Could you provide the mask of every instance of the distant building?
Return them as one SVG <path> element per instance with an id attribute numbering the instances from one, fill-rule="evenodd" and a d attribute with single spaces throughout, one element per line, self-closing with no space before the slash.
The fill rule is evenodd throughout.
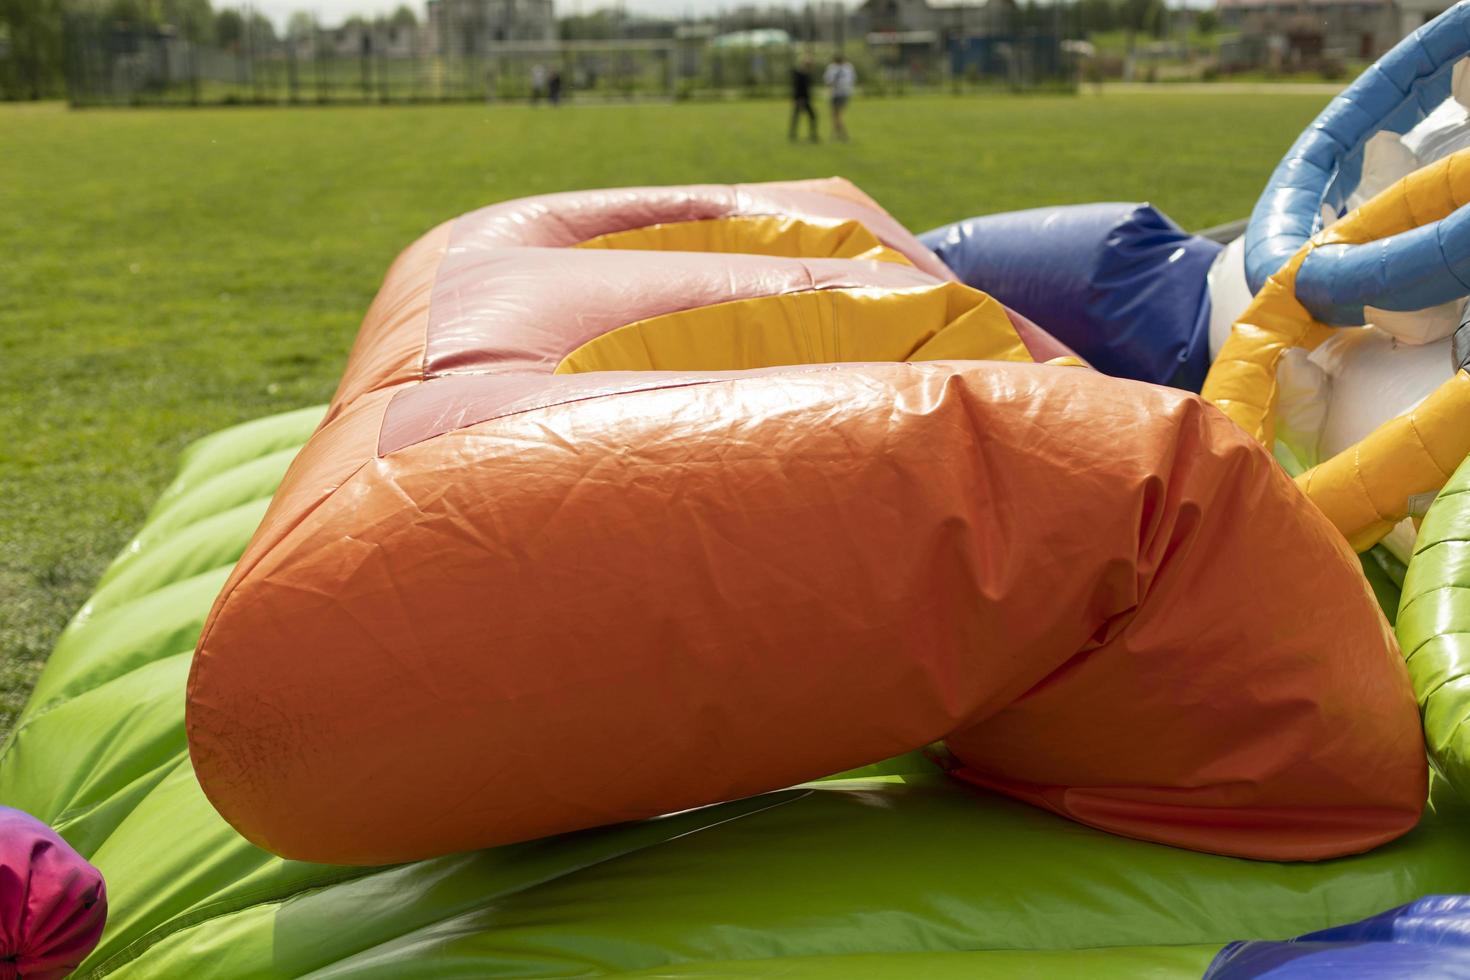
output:
<path id="1" fill-rule="evenodd" d="M 426 44 L 429 53 L 442 56 L 458 55 L 467 56 L 482 55 L 493 46 L 507 42 L 526 42 L 549 43 L 557 40 L 557 27 L 552 0 L 427 0 Z"/>
<path id="2" fill-rule="evenodd" d="M 948 60 L 949 71 L 956 75 L 972 74 L 1001 75 L 1032 71 L 1038 60 L 1020 47 L 1031 47 L 1029 39 L 1019 47 L 1014 42 L 1016 3 L 1012 0 L 868 0 L 854 11 L 851 21 L 853 35 L 864 43 L 891 78 L 905 75 L 915 81 L 921 80 L 940 57 Z M 1051 49 L 1047 64 L 1056 62 L 1058 38 L 1051 38 L 1042 45 Z"/>
<path id="3" fill-rule="evenodd" d="M 828 43 L 844 41 L 848 33 L 848 5 L 838 0 L 818 0 L 804 4 L 801 12 L 803 37 L 807 40 Z"/>
<path id="4" fill-rule="evenodd" d="M 1015 7 L 1013 0 L 904 0 L 867 0 L 853 12 L 853 28 L 862 36 L 884 35 L 906 36 L 914 42 L 927 34 L 937 43 L 954 38 L 1001 35 L 1009 31 Z"/>
<path id="5" fill-rule="evenodd" d="M 1310 68 L 1335 59 L 1375 60 L 1384 54 L 1406 35 L 1444 11 L 1450 4 L 1444 0 L 1218 0 L 1218 11 L 1224 28 L 1241 35 L 1236 43 L 1222 47 L 1222 60 L 1238 67 L 1265 65 L 1275 68 Z"/>
<path id="6" fill-rule="evenodd" d="M 322 29 L 314 35 L 309 34 L 286 40 L 298 58 L 312 57 L 313 52 L 331 55 L 338 58 L 348 58 L 372 56 L 398 59 L 415 57 L 421 53 L 423 30 L 416 25 L 402 25 L 382 22 L 371 23 L 355 17 L 340 27 Z"/>
<path id="7" fill-rule="evenodd" d="M 709 42 L 711 47 L 719 49 L 727 48 L 738 49 L 756 49 L 770 47 L 786 47 L 792 45 L 792 38 L 786 30 L 767 28 L 731 32 L 713 37 Z"/>

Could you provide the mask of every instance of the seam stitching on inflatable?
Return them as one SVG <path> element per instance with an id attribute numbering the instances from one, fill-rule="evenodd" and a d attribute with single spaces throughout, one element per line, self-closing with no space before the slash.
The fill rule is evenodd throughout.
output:
<path id="1" fill-rule="evenodd" d="M 239 460 L 202 477 L 194 485 L 180 488 L 180 482 L 187 467 L 187 460 L 201 448 L 215 442 L 224 434 L 254 426 L 260 420 L 251 420 L 200 438 L 189 445 L 179 454 L 179 469 L 150 514 L 118 555 L 113 558 L 101 575 L 106 576 L 120 560 L 129 555 L 127 548 L 150 528 L 160 514 L 169 511 L 173 503 L 186 499 L 188 494 L 213 478 L 227 474 L 237 469 L 289 450 L 298 453 L 305 443 L 282 446 L 269 439 L 265 445 L 270 447 L 253 456 Z M 156 661 L 150 661 L 99 682 L 93 686 L 66 697 L 49 702 L 10 731 L 0 743 L 0 765 L 8 757 L 19 735 L 33 724 L 53 711 L 81 697 Z M 111 611 L 116 611 L 131 603 L 143 600 L 172 585 L 226 567 L 221 565 L 167 583 L 134 597 Z M 225 511 L 202 515 L 195 521 L 167 531 L 165 537 L 155 546 L 160 546 L 177 532 Z M 283 414 L 291 416 L 317 408 L 311 406 Z M 156 506 L 165 500 L 170 500 L 170 508 L 159 511 Z M 238 505 L 257 502 L 265 497 L 255 497 Z M 66 625 L 69 629 L 77 619 L 74 613 Z M 100 589 L 103 584 L 100 576 L 96 588 Z M 266 497 L 274 496 L 276 489 L 272 489 Z"/>
<path id="2" fill-rule="evenodd" d="M 1417 557 L 1418 555 L 1428 551 L 1437 546 L 1442 544 L 1461 543 L 1470 543 L 1470 537 L 1444 537 L 1425 543 L 1420 547 L 1415 550 L 1412 557 Z"/>
<path id="3" fill-rule="evenodd" d="M 1446 583 L 1417 594 L 1399 608 L 1398 618 L 1402 618 L 1404 612 L 1412 606 L 1421 598 L 1445 591 L 1458 590 L 1470 590 L 1470 583 Z"/>
<path id="4" fill-rule="evenodd" d="M 429 336 L 434 314 L 434 297 L 458 226 L 463 217 L 454 219 L 446 238 L 444 249 L 440 255 L 429 287 L 424 316 L 423 342 L 419 360 L 419 383 L 428 379 L 428 370 Z"/>
<path id="5" fill-rule="evenodd" d="M 1466 678 L 1466 674 L 1459 674 L 1452 676 L 1446 677 L 1439 681 L 1434 686 L 1422 691 L 1415 689 L 1415 696 L 1422 709 L 1427 703 L 1432 698 L 1443 688 L 1452 683 Z M 1450 635 L 1460 634 L 1464 635 L 1465 631 L 1453 631 Z"/>
<path id="6" fill-rule="evenodd" d="M 796 802 L 822 791 L 806 786 L 797 786 L 763 795 L 780 797 L 768 801 L 762 806 L 732 814 L 708 824 L 703 824 L 651 843 L 626 848 L 529 881 L 517 887 L 504 889 L 481 897 L 486 903 L 512 895 L 524 895 L 573 875 L 609 864 L 656 847 L 664 846 L 724 825 Z M 463 916 L 483 911 L 483 905 L 458 910 L 395 934 L 355 952 L 354 957 L 403 940 L 418 933 L 438 927 Z M 749 803 L 762 798 L 758 796 L 719 804 L 726 806 L 739 803 Z"/>
<path id="7" fill-rule="evenodd" d="M 135 960 L 149 949 L 172 936 L 212 920 L 267 905 L 280 905 L 306 894 L 351 881 L 360 880 L 401 869 L 404 864 L 374 867 L 343 869 L 341 874 L 307 884 L 281 895 L 264 895 L 259 891 L 245 893 L 230 901 L 203 906 L 157 927 L 132 942 L 85 975 L 88 980 L 105 976 Z M 779 791 L 781 797 L 755 809 L 741 811 L 709 824 L 704 824 L 655 842 L 626 848 L 532 880 L 518 887 L 506 888 L 480 898 L 489 901 L 511 895 L 521 895 L 578 873 L 742 819 L 746 817 L 792 803 L 812 795 L 817 789 L 793 789 Z M 421 924 L 349 954 L 356 956 L 465 915 L 480 911 L 480 906 L 472 906 Z"/>
<path id="8" fill-rule="evenodd" d="M 1416 412 L 1410 412 L 1405 418 L 1414 438 L 1423 454 L 1430 462 L 1436 471 L 1446 480 L 1450 479 L 1453 475 L 1453 470 L 1447 471 L 1434 456 L 1430 450 L 1428 443 L 1419 431 Z"/>
<path id="9" fill-rule="evenodd" d="M 623 395 L 642 394 L 675 390 L 687 387 L 723 383 L 731 383 L 748 379 L 736 377 L 694 379 L 671 384 L 597 392 L 546 404 L 539 404 L 500 413 L 458 425 L 454 428 L 428 434 L 411 442 L 396 445 L 385 451 L 381 425 L 376 447 L 378 459 L 442 436 L 464 431 L 473 427 L 498 420 L 598 399 Z M 808 364 L 780 365 L 771 369 L 782 374 L 802 374 L 836 370 L 845 366 L 839 362 L 823 362 Z M 822 293 L 834 289 L 849 289 L 853 287 L 825 287 L 817 290 L 807 290 L 802 292 Z M 457 373 L 454 377 L 492 375 L 496 372 Z M 404 392 L 397 392 L 388 401 L 388 406 Z M 898 365 L 909 362 L 890 362 Z"/>
<path id="10" fill-rule="evenodd" d="M 1470 635 L 1470 630 L 1457 630 L 1445 630 L 1434 632 L 1426 636 L 1415 645 L 1409 652 L 1405 654 L 1405 662 L 1409 661 L 1413 657 L 1422 649 L 1435 639 L 1445 636 L 1464 635 Z"/>
<path id="11" fill-rule="evenodd" d="M 31 713 L 26 714 L 22 721 L 0 745 L 0 762 L 7 756 L 16 734 L 52 711 L 115 680 L 126 676 L 163 658 L 158 658 L 140 663 L 119 673 L 102 679 L 92 686 L 66 695 L 58 694 Z M 112 616 L 132 605 L 145 601 L 172 587 L 214 574 L 233 566 L 235 562 L 205 570 L 159 587 L 118 606 L 103 612 L 102 617 Z M 75 616 L 61 635 L 64 639 L 75 621 Z M 26 704 L 28 713 L 35 696 Z"/>
<path id="12" fill-rule="evenodd" d="M 28 729 L 36 722 L 58 709 L 103 688 L 114 682 L 171 657 L 193 652 L 193 647 L 185 650 L 175 652 L 137 665 L 121 673 L 100 682 L 94 686 L 60 699 L 48 702 L 33 715 L 28 717 L 12 731 L 0 748 L 0 763 L 3 763 L 20 734 Z"/>
<path id="13" fill-rule="evenodd" d="M 146 799 L 156 787 L 176 769 L 181 761 L 187 761 L 187 747 L 176 750 L 158 765 L 146 771 L 130 782 L 135 782 L 163 771 L 163 775 L 158 778 L 148 792 L 144 793 L 141 798 Z M 60 812 L 50 822 L 56 827 L 85 818 L 113 800 L 115 796 L 109 796 L 105 799 L 82 807 L 71 807 Z M 105 842 L 136 808 L 134 807 L 109 829 Z"/>
<path id="14" fill-rule="evenodd" d="M 104 574 L 111 573 L 114 567 L 123 568 L 131 566 L 132 562 L 144 554 L 153 552 L 169 544 L 174 535 L 182 533 L 207 520 L 262 501 L 272 499 L 275 490 L 249 498 L 223 510 L 201 515 L 184 524 L 166 529 L 164 536 L 150 543 L 147 548 L 134 551 L 128 551 L 148 528 L 147 524 L 141 527 L 118 557 L 109 565 Z M 98 591 L 110 583 L 99 582 Z M 129 559 L 125 564 L 118 564 L 124 558 Z"/>
<path id="15" fill-rule="evenodd" d="M 236 473 L 240 470 L 258 464 L 289 452 L 295 457 L 305 445 L 305 441 L 294 441 L 289 445 L 281 446 L 255 457 L 227 467 L 202 479 L 196 484 L 181 491 L 167 501 L 167 506 L 152 511 L 134 535 L 135 539 L 165 518 L 190 498 L 192 494 L 213 481 Z M 264 496 L 273 496 L 273 489 Z"/>
<path id="16" fill-rule="evenodd" d="M 150 949 L 171 936 L 212 920 L 267 905 L 284 903 L 302 895 L 336 885 L 392 870 L 391 867 L 353 868 L 306 883 L 283 895 L 266 895 L 258 890 L 248 892 L 228 901 L 202 906 L 167 922 L 147 932 L 85 974 L 88 979 L 104 977 L 136 960 Z"/>

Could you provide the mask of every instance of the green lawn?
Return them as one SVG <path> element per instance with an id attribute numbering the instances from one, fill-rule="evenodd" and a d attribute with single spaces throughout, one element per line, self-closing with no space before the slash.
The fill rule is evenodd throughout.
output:
<path id="1" fill-rule="evenodd" d="M 518 107 L 258 109 L 69 112 L 58 106 L 0 106 L 0 630 L 0 736 L 4 735 L 59 631 L 168 480 L 177 451 L 204 433 L 254 417 L 323 401 L 331 394 L 359 319 L 393 256 L 424 229 L 465 210 L 505 198 L 558 190 L 641 183 L 759 180 L 841 174 L 851 177 L 915 230 L 979 212 L 1105 199 L 1150 200 L 1190 227 L 1244 216 L 1278 157 L 1325 101 L 1325 96 L 1131 94 L 1104 97 L 914 98 L 858 103 L 851 112 L 852 144 L 793 145 L 784 141 L 785 107 L 778 103 L 574 107 L 555 112 Z"/>

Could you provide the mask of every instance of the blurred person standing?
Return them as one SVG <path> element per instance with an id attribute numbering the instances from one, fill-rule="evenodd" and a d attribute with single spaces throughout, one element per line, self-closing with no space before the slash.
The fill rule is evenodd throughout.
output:
<path id="1" fill-rule="evenodd" d="M 545 94 L 547 79 L 547 71 L 544 65 L 536 62 L 531 68 L 531 84 L 532 88 L 531 101 L 533 105 L 538 105 Z"/>
<path id="2" fill-rule="evenodd" d="M 848 140 L 848 135 L 844 121 L 844 112 L 855 90 L 856 72 L 851 64 L 840 51 L 825 70 L 824 81 L 829 89 L 832 114 L 832 125 L 835 138 L 844 142 Z"/>
<path id="3" fill-rule="evenodd" d="M 797 141 L 800 118 L 804 115 L 809 119 L 810 141 L 819 142 L 817 117 L 811 102 L 811 90 L 813 82 L 812 62 L 810 56 L 804 55 L 792 69 L 791 77 L 792 111 L 789 130 L 789 141 Z"/>

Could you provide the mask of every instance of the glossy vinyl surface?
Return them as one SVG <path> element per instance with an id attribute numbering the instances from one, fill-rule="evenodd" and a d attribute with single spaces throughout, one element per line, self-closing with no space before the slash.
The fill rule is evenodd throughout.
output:
<path id="1" fill-rule="evenodd" d="M 1349 552 L 1263 450 L 1196 398 L 1071 367 L 1031 365 L 1041 333 L 983 293 L 904 264 L 848 259 L 544 246 L 626 232 L 638 220 L 706 222 L 707 188 L 593 192 L 502 204 L 467 215 L 404 253 L 369 312 L 328 419 L 293 465 L 206 622 L 191 669 L 187 721 L 193 766 L 210 800 L 245 837 L 283 857 L 359 865 L 411 860 L 645 818 L 767 792 L 948 739 L 962 778 L 1125 836 L 1256 858 L 1310 860 L 1370 849 L 1410 829 L 1425 797 L 1422 747 L 1408 682 L 1391 635 Z M 802 201 L 807 221 L 854 207 L 849 184 L 737 188 L 735 202 Z M 878 211 L 868 232 L 907 248 Z M 850 231 L 796 239 L 846 249 Z M 1270 668 L 1270 689 L 1243 681 Z"/>
<path id="2" fill-rule="evenodd" d="M 1206 380 L 1202 395 L 1265 445 L 1274 442 L 1279 366 L 1288 349 L 1315 350 L 1334 336 L 1334 329 L 1315 319 L 1299 296 L 1298 276 L 1316 250 L 1340 243 L 1365 244 L 1421 226 L 1459 210 L 1470 198 L 1470 151 L 1461 151 L 1416 172 L 1363 205 L 1306 244 L 1266 282 L 1233 327 Z M 1300 487 L 1359 552 L 1370 548 L 1409 514 L 1414 497 L 1438 490 L 1470 451 L 1470 374 L 1460 370 L 1409 412 L 1384 422 L 1363 439 L 1297 477 Z"/>
<path id="3" fill-rule="evenodd" d="M 1358 184 L 1368 141 L 1378 132 L 1406 133 L 1449 98 L 1454 65 L 1470 52 L 1470 5 L 1462 0 L 1406 37 L 1331 102 L 1298 139 L 1275 170 L 1253 211 L 1246 235 L 1245 260 L 1249 285 L 1256 293 L 1320 229 L 1323 205 L 1338 214 Z M 1329 323 L 1362 324 L 1362 304 L 1396 310 L 1426 308 L 1465 291 L 1458 274 L 1470 253 L 1470 241 L 1463 216 L 1435 222 L 1435 233 L 1411 234 L 1372 248 L 1329 250 L 1304 267 L 1301 297 L 1315 316 Z M 1439 236 L 1448 247 L 1441 251 L 1427 244 Z"/>
<path id="4" fill-rule="evenodd" d="M 828 180 L 784 187 L 595 192 L 499 205 L 431 232 L 401 256 L 366 320 L 334 404 L 221 432 L 188 452 L 178 480 L 64 635 L 14 733 L 0 749 L 0 798 L 44 818 L 108 877 L 114 912 L 82 976 L 1053 976 L 1196 976 L 1228 940 L 1289 938 L 1429 893 L 1470 890 L 1463 807 L 1439 785 L 1425 811 L 1422 748 L 1402 662 L 1348 551 L 1260 448 L 1197 398 L 1061 367 L 987 361 L 777 366 L 725 372 L 550 371 L 577 345 L 534 329 L 512 346 L 469 330 L 430 354 L 437 327 L 485 298 L 466 285 L 437 295 L 441 270 L 520 254 L 523 271 L 640 253 L 562 247 L 652 224 L 760 215 L 799 202 L 804 221 L 853 221 L 916 264 L 760 255 L 763 269 L 801 269 L 785 288 L 735 254 L 700 257 L 762 286 L 726 302 L 777 302 L 814 291 L 821 262 L 865 291 L 943 288 L 900 229 L 849 183 Z M 512 259 L 479 310 L 512 329 L 567 291 L 528 288 Z M 224 772 L 225 804 L 280 851 L 354 864 L 285 860 L 253 845 L 219 815 L 200 785 Z M 194 668 L 189 727 L 207 743 L 188 755 L 184 690 L 215 597 L 221 656 Z M 1046 336 L 1005 310 L 984 322 L 1036 355 Z M 949 732 L 956 773 L 945 776 L 916 752 L 873 763 Z M 1192 847 L 1312 861 L 1249 861 L 1104 833 L 1085 823 Z M 278 776 L 293 799 L 250 795 Z M 363 862 L 444 855 L 386 867 Z"/>
<path id="5" fill-rule="evenodd" d="M 106 932 L 79 977 L 486 977 L 618 976 L 703 979 L 782 975 L 812 980 L 864 977 L 1198 977 L 1223 943 L 1242 938 L 1281 939 L 1363 917 L 1430 892 L 1470 891 L 1470 812 L 1442 783 L 1417 829 L 1362 857 L 1284 865 L 1213 856 L 1109 835 L 946 778 L 915 756 L 872 770 L 887 776 L 816 785 L 671 817 L 389 868 L 351 868 L 286 861 L 255 848 L 223 822 L 204 797 L 189 765 L 183 729 L 183 691 L 191 647 L 218 586 L 250 538 L 252 520 L 233 512 L 261 506 L 323 413 L 316 409 L 268 419 L 212 436 L 189 450 L 176 481 L 108 574 L 106 611 L 91 603 L 69 628 L 16 732 L 0 750 L 0 798 L 48 821 L 107 877 L 112 910 Z"/>
<path id="6" fill-rule="evenodd" d="M 1436 769 L 1470 799 L 1470 687 L 1470 606 L 1464 600 L 1470 592 L 1470 487 L 1470 465 L 1462 464 L 1425 516 L 1405 580 L 1398 620 L 1399 633 L 1423 717 L 1427 746 Z"/>
<path id="7" fill-rule="evenodd" d="M 965 282 L 1041 323 L 1096 368 L 1110 375 L 1198 391 L 1209 367 L 1208 331 L 1211 304 L 1205 278 L 1221 245 L 1185 231 L 1147 204 L 1100 203 L 1035 209 L 974 217 L 924 233 L 920 238 Z"/>

